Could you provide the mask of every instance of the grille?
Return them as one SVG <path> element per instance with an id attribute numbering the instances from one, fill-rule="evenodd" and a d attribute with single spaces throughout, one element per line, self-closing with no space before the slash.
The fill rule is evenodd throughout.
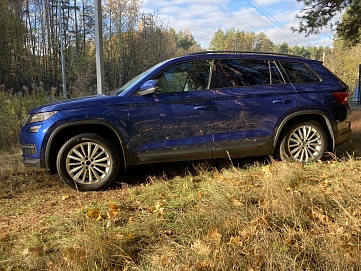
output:
<path id="1" fill-rule="evenodd" d="M 21 144 L 22 151 L 24 155 L 36 154 L 37 153 L 36 150 L 35 144 Z"/>

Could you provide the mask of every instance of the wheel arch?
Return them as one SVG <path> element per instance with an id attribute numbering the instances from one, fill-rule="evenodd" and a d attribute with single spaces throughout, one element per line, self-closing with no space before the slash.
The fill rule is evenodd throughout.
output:
<path id="1" fill-rule="evenodd" d="M 111 141 L 118 150 L 119 151 L 119 155 L 122 160 L 125 169 L 129 163 L 129 158 L 125 140 L 122 134 L 118 130 L 118 129 L 111 124 L 104 121 L 99 120 L 99 121 L 90 120 L 88 121 L 77 121 L 64 124 L 56 128 L 51 134 L 48 141 L 45 152 L 45 160 L 46 168 L 50 169 L 50 172 L 53 174 L 57 172 L 56 165 L 56 158 L 59 151 L 63 144 L 71 138 L 79 134 L 88 133 L 93 133 L 103 137 Z"/>
<path id="2" fill-rule="evenodd" d="M 298 112 L 290 115 L 282 121 L 278 128 L 276 132 L 272 153 L 277 149 L 283 137 L 288 131 L 290 127 L 299 122 L 313 120 L 320 124 L 325 130 L 327 134 L 328 138 L 328 144 L 327 151 L 333 151 L 335 147 L 335 140 L 331 122 L 329 118 L 323 112 L 319 111 L 305 111 L 301 112 Z"/>

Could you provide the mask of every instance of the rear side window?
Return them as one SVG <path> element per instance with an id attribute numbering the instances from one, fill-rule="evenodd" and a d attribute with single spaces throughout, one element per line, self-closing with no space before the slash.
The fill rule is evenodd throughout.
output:
<path id="1" fill-rule="evenodd" d="M 221 60 L 215 60 L 216 66 L 215 77 L 217 82 L 217 86 L 222 88 L 231 87 L 237 87 L 257 85 L 284 84 L 284 82 L 281 74 L 274 62 L 270 62 L 267 60 L 239 59 L 225 59 Z"/>
<path id="2" fill-rule="evenodd" d="M 292 84 L 293 83 L 313 83 L 322 81 L 320 79 L 312 69 L 308 67 L 305 63 L 299 62 L 292 62 L 280 61 L 281 64 L 288 76 Z"/>

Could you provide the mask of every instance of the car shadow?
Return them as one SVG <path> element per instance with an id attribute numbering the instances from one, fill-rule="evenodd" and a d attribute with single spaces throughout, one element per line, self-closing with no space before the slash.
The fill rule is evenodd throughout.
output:
<path id="1" fill-rule="evenodd" d="M 215 170 L 221 171 L 233 167 L 240 168 L 240 169 L 259 164 L 266 165 L 273 159 L 268 156 L 264 157 L 251 157 L 240 159 L 220 159 L 200 160 L 176 162 L 172 162 L 148 164 L 130 167 L 125 171 L 120 172 L 115 180 L 109 188 L 110 189 L 117 189 L 130 186 L 136 186 L 147 183 L 152 179 L 159 179 L 168 180 L 177 176 L 184 177 L 191 175 L 197 175 L 201 171 L 211 171 Z"/>

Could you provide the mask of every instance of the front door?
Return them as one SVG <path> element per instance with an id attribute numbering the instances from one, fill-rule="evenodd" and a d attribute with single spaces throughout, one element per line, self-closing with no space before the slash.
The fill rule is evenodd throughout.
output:
<path id="1" fill-rule="evenodd" d="M 181 63 L 167 68 L 152 79 L 158 82 L 158 93 L 144 96 L 132 96 L 129 100 L 129 119 L 131 143 L 131 154 L 133 154 L 135 164 L 155 162 L 201 159 L 212 158 L 213 137 L 214 99 L 214 91 L 210 89 L 210 84 L 211 62 L 204 60 L 198 60 Z"/>

